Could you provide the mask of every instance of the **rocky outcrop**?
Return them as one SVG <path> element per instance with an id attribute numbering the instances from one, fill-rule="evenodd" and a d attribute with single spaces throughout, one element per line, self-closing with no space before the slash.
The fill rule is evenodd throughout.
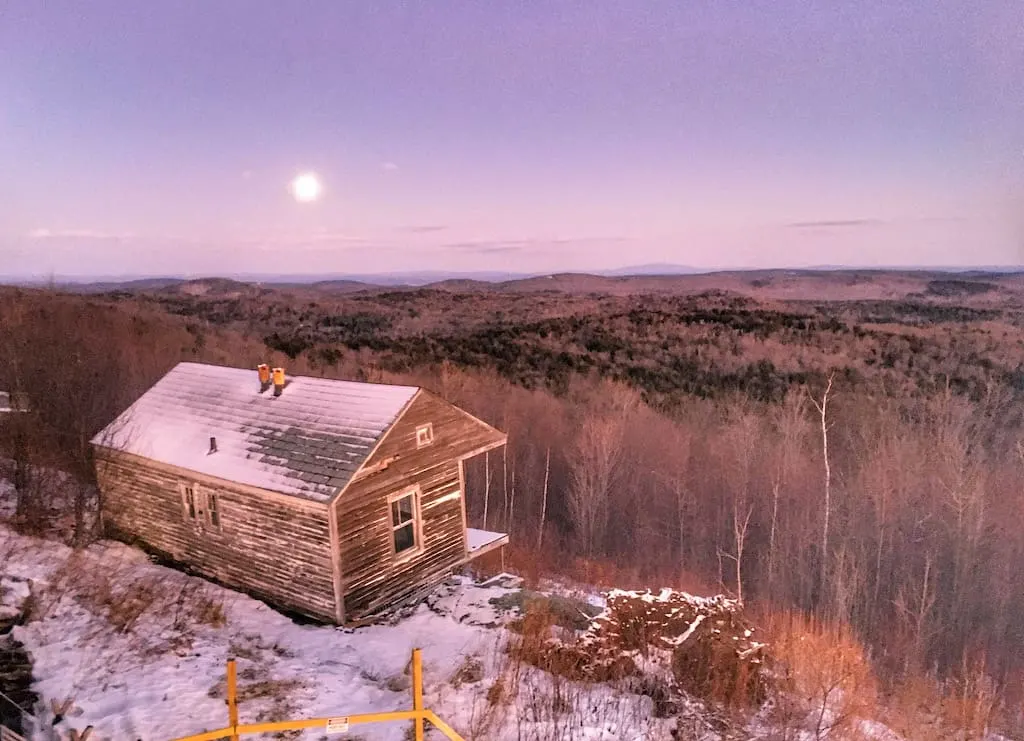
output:
<path id="1" fill-rule="evenodd" d="M 28 591 L 27 583 L 7 577 L 0 581 L 0 724 L 19 734 L 25 734 L 26 714 L 31 714 L 39 698 L 32 690 L 32 662 L 22 644 L 13 637 L 13 628 L 24 620 L 25 616 L 22 607 L 22 600 L 18 600 L 18 604 L 12 604 L 11 597 L 23 594 L 27 597 Z M 8 599 L 2 599 L 6 593 Z"/>
<path id="2" fill-rule="evenodd" d="M 679 693 L 725 705 L 757 705 L 766 698 L 765 645 L 754 639 L 754 629 L 743 618 L 740 604 L 722 596 L 703 598 L 667 589 L 657 593 L 614 590 L 607 593 L 607 609 L 594 619 L 589 628 L 571 640 L 553 638 L 543 615 L 526 615 L 523 625 L 523 639 L 516 648 L 525 660 L 547 671 L 581 681 L 614 681 L 629 677 L 659 679 L 668 694 Z"/>

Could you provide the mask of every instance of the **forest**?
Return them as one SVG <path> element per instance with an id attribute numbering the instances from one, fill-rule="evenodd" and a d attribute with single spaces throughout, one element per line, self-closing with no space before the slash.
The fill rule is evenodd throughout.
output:
<path id="1" fill-rule="evenodd" d="M 31 398 L 32 413 L 12 416 L 3 427 L 9 478 L 17 487 L 20 527 L 29 530 L 61 509 L 75 523 L 67 537 L 80 545 L 96 537 L 83 513 L 96 506 L 88 439 L 174 364 L 183 359 L 250 367 L 269 361 L 295 374 L 423 384 L 509 433 L 509 445 L 468 471 L 469 524 L 511 533 L 510 565 L 533 578 L 550 575 L 627 588 L 673 586 L 704 594 L 725 592 L 759 609 L 793 610 L 853 628 L 889 688 L 927 681 L 949 691 L 986 681 L 1004 698 L 1020 698 L 1024 671 L 1024 421 L 1024 304 L 1017 295 L 934 280 L 916 293 L 883 300 L 784 299 L 723 291 L 632 294 L 425 289 L 365 291 L 343 295 L 242 284 L 198 291 L 176 287 L 86 295 L 43 289 L 4 289 L 0 294 L 0 345 L 8 351 L 4 383 Z M 57 492 L 35 471 L 57 467 L 74 477 Z"/>

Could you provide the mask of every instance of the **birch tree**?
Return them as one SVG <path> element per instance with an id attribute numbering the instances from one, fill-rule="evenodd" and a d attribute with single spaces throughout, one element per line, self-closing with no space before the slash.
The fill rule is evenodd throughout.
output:
<path id="1" fill-rule="evenodd" d="M 828 569 L 829 531 L 832 506 L 831 499 L 831 491 L 832 475 L 829 454 L 829 443 L 828 432 L 830 428 L 828 413 L 828 405 L 833 386 L 834 372 L 829 375 L 826 387 L 822 395 L 820 402 L 812 396 L 810 398 L 820 416 L 824 470 L 823 513 L 821 540 L 821 553 L 820 576 L 821 584 L 823 588 L 826 582 Z"/>

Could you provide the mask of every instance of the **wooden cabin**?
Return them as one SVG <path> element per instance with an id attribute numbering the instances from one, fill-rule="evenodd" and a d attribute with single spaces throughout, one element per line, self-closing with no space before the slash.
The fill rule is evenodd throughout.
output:
<path id="1" fill-rule="evenodd" d="M 505 444 L 506 435 L 423 388 L 300 377 L 286 378 L 282 369 L 249 370 L 181 362 L 93 439 L 105 531 L 229 587 L 243 590 L 283 609 L 337 624 L 361 620 L 423 592 L 471 559 L 508 543 L 506 534 L 467 529 L 464 461 Z"/>

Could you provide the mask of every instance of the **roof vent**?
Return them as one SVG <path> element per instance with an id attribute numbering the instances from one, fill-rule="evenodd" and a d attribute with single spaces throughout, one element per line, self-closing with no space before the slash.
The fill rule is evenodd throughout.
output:
<path id="1" fill-rule="evenodd" d="M 264 392 L 270 387 L 271 381 L 271 374 L 269 366 L 264 363 L 258 365 L 257 368 L 260 385 L 260 393 Z"/>
<path id="2" fill-rule="evenodd" d="M 209 448 L 208 455 L 211 454 L 216 453 L 218 449 L 217 446 L 217 442 L 216 438 L 211 436 L 209 439 Z"/>
<path id="3" fill-rule="evenodd" d="M 274 391 L 274 396 L 280 396 L 285 386 L 285 372 L 283 368 L 275 367 L 272 372 Z"/>

